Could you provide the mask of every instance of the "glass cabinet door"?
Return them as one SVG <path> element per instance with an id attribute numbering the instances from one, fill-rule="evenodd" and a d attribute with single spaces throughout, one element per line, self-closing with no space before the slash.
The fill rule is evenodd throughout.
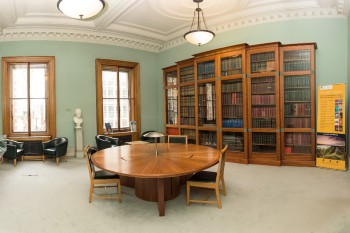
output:
<path id="1" fill-rule="evenodd" d="M 216 87 L 215 82 L 210 82 L 206 83 L 202 83 L 198 84 L 198 126 L 201 127 L 216 127 Z"/>
<path id="2" fill-rule="evenodd" d="M 222 128 L 243 128 L 243 93 L 242 80 L 240 77 L 239 79 L 225 80 L 221 82 L 221 88 L 222 118 Z"/>
<path id="3" fill-rule="evenodd" d="M 181 105 L 180 111 L 181 121 L 181 125 L 188 125 L 195 126 L 196 122 L 195 121 L 195 89 L 194 85 L 190 85 L 186 86 L 181 86 L 180 89 L 180 107 Z"/>

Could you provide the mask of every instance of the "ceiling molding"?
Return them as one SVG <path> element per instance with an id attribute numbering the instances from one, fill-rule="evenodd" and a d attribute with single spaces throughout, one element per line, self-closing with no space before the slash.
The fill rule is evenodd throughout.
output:
<path id="1" fill-rule="evenodd" d="M 61 18 L 59 27 L 52 24 L 54 20 L 47 19 L 45 25 L 32 26 L 34 22 L 38 23 L 42 18 L 28 17 L 25 20 L 20 18 L 16 24 L 2 29 L 0 24 L 0 41 L 42 40 L 57 41 L 68 41 L 104 44 L 132 48 L 157 53 L 180 45 L 186 43 L 182 35 L 186 32 L 186 28 L 180 28 L 172 33 L 166 35 L 149 30 L 145 30 L 142 34 L 142 28 L 131 27 L 127 28 L 128 25 L 120 25 L 115 27 L 109 23 L 115 19 L 111 16 L 116 12 L 111 8 L 108 16 L 105 21 L 96 22 L 97 28 L 93 27 L 94 21 L 89 21 L 85 22 L 75 21 L 76 25 L 67 22 L 73 19 Z M 288 10 L 255 15 L 253 14 L 247 16 L 229 20 L 224 23 L 219 23 L 208 28 L 217 34 L 231 30 L 266 23 L 288 20 L 304 19 L 323 18 L 346 18 L 349 6 L 342 0 L 337 0 L 336 7 L 315 8 L 311 8 Z M 0 16 L 4 11 L 11 15 L 6 20 L 16 18 L 15 12 L 13 7 L 7 5 L 6 8 L 0 8 Z M 129 7 L 133 7 L 136 1 L 132 1 Z"/>

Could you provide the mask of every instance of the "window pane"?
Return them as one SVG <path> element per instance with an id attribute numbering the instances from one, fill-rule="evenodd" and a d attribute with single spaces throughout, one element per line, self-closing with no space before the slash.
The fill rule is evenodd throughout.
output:
<path id="1" fill-rule="evenodd" d="M 45 112 L 46 114 L 46 108 L 45 99 L 33 99 L 30 101 L 31 115 L 31 132 L 45 132 L 46 130 L 46 117 Z"/>
<path id="2" fill-rule="evenodd" d="M 130 103 L 128 99 L 120 100 L 120 127 L 123 128 L 130 127 Z"/>
<path id="3" fill-rule="evenodd" d="M 12 100 L 12 110 L 13 128 L 13 132 L 28 132 L 28 123 L 27 100 Z"/>
<path id="4" fill-rule="evenodd" d="M 30 97 L 33 98 L 44 98 L 46 97 L 46 93 L 45 82 L 47 78 L 47 65 L 45 64 L 31 64 L 30 67 Z"/>
<path id="5" fill-rule="evenodd" d="M 117 108 L 118 101 L 115 99 L 103 99 L 103 123 L 110 123 L 113 129 L 114 128 L 118 128 L 118 106 Z"/>
<path id="6" fill-rule="evenodd" d="M 102 71 L 102 84 L 103 94 L 103 98 L 117 98 L 118 95 L 117 90 L 117 72 L 113 71 L 109 71 L 105 70 L 106 71 Z"/>
<path id="7" fill-rule="evenodd" d="M 119 72 L 119 78 L 120 94 L 120 98 L 129 98 L 129 82 L 128 73 L 126 72 Z"/>
<path id="8" fill-rule="evenodd" d="M 14 64 L 10 65 L 10 74 L 12 90 L 12 98 L 27 98 L 27 65 L 25 64 Z"/>

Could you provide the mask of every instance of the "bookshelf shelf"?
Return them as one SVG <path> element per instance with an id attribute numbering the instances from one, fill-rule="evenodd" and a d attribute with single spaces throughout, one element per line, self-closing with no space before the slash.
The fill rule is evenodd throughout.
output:
<path id="1" fill-rule="evenodd" d="M 177 62 L 175 66 L 163 68 L 166 133 L 188 135 L 189 143 L 211 146 L 220 149 L 228 144 L 227 161 L 249 164 L 315 166 L 315 71 L 314 51 L 317 45 L 313 43 L 303 44 L 283 45 L 278 42 L 270 43 L 250 46 L 246 44 L 230 46 L 196 54 L 190 59 Z"/>

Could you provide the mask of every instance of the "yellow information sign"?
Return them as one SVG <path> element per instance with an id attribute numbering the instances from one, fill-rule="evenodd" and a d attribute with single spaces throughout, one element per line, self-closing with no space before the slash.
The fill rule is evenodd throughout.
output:
<path id="1" fill-rule="evenodd" d="M 345 134 L 346 130 L 345 121 L 346 118 L 345 113 L 345 96 L 346 84 L 331 84 L 333 85 L 319 86 L 318 91 L 318 101 L 317 114 L 318 112 L 317 121 L 317 131 L 321 133 Z"/>
<path id="2" fill-rule="evenodd" d="M 316 166 L 326 168 L 341 170 L 347 170 L 346 136 L 345 116 L 346 96 L 346 84 L 331 84 L 333 85 L 319 86 L 318 91 L 317 124 L 317 145 L 316 152 L 317 150 Z"/>

